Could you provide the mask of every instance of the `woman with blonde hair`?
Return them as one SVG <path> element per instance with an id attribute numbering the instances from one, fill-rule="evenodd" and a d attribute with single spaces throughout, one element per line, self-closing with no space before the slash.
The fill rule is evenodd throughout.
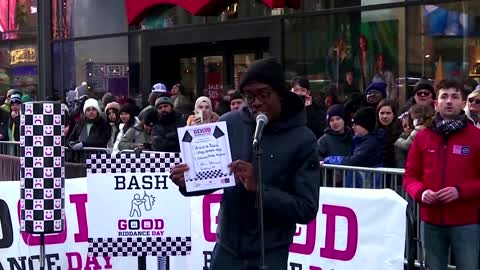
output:
<path id="1" fill-rule="evenodd" d="M 467 98 L 467 103 L 465 109 L 464 108 L 465 113 L 470 121 L 478 128 L 480 128 L 480 87 L 477 87 L 476 90 L 469 94 Z"/>
<path id="2" fill-rule="evenodd" d="M 202 96 L 196 100 L 195 105 L 195 109 L 194 114 L 189 116 L 187 120 L 187 126 L 197 125 L 217 122 L 219 118 L 218 114 L 215 113 L 212 108 L 212 103 L 211 101 L 208 97 Z"/>

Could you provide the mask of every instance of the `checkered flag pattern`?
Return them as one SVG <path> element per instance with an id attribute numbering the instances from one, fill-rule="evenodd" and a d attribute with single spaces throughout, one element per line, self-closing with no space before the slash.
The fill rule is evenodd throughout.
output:
<path id="1" fill-rule="evenodd" d="M 160 238 L 149 237 L 145 238 L 101 238 L 95 239 L 89 238 L 88 257 L 128 257 L 151 256 L 186 256 L 191 254 L 191 237 L 166 237 Z"/>
<path id="2" fill-rule="evenodd" d="M 64 191 L 65 184 L 64 177 L 65 173 L 64 158 L 64 115 L 65 107 L 61 103 L 41 102 L 29 102 L 22 104 L 20 135 L 20 160 L 21 166 L 20 175 L 21 179 L 20 198 L 20 223 L 21 231 L 36 234 L 44 234 L 57 233 L 63 231 L 65 214 Z"/>
<path id="3" fill-rule="evenodd" d="M 124 153 L 116 155 L 96 154 L 90 156 L 86 161 L 87 169 L 87 174 L 123 173 L 168 173 L 171 167 L 181 163 L 180 153 L 173 153 L 157 152 L 155 153 L 143 153 L 139 154 L 133 153 Z"/>
<path id="4" fill-rule="evenodd" d="M 185 181 L 189 182 L 200 181 L 205 180 L 218 178 L 223 177 L 228 177 L 232 175 L 232 173 L 223 173 L 221 169 L 217 170 L 205 171 L 199 172 L 197 173 L 195 178 L 188 179 Z"/>

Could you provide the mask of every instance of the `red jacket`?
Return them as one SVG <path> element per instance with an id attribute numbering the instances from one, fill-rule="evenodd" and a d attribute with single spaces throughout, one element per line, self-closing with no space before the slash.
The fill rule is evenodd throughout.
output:
<path id="1" fill-rule="evenodd" d="M 422 221 L 435 225 L 459 226 L 479 223 L 480 203 L 480 130 L 469 123 L 463 130 L 453 134 L 446 140 L 428 127 L 417 134 L 410 149 L 405 169 L 404 186 L 410 196 L 420 203 Z M 458 188 L 459 192 L 459 199 L 449 203 L 440 202 L 429 205 L 421 202 L 421 195 L 425 190 L 430 189 L 435 192 L 450 185 Z"/>

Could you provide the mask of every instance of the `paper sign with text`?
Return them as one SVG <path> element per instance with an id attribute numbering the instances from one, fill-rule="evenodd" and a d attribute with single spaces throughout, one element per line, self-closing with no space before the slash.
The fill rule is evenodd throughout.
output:
<path id="1" fill-rule="evenodd" d="M 189 166 L 189 170 L 185 174 L 185 182 L 187 192 L 197 191 L 230 187 L 235 185 L 235 179 L 228 166 L 232 161 L 227 127 L 225 122 L 218 122 L 216 123 L 179 128 L 178 131 L 182 160 Z"/>

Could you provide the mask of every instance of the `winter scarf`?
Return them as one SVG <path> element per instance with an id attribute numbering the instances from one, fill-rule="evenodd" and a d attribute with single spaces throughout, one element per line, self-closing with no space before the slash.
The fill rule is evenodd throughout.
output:
<path id="1" fill-rule="evenodd" d="M 443 136 L 444 138 L 448 138 L 450 134 L 454 133 L 461 130 L 467 126 L 467 120 L 468 122 L 466 115 L 463 113 L 459 115 L 456 119 L 452 120 L 447 120 L 443 119 L 439 113 L 437 113 L 434 118 L 432 124 L 432 130 L 438 134 Z"/>

